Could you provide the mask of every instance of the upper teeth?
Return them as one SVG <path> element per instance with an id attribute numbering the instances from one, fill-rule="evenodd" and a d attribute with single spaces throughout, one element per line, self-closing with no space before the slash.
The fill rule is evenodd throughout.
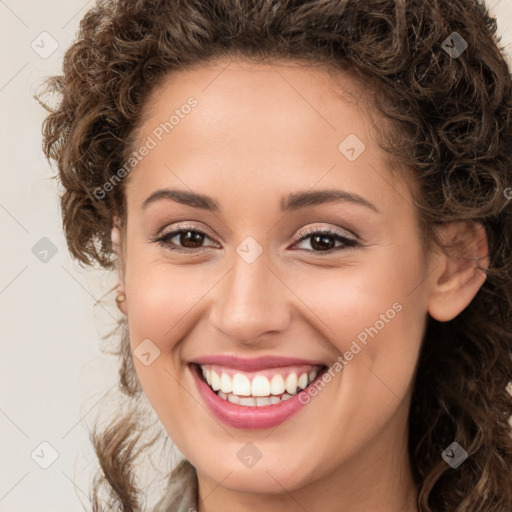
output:
<path id="1" fill-rule="evenodd" d="M 225 394 L 230 393 L 240 396 L 245 396 L 264 397 L 272 395 L 281 395 L 286 392 L 291 395 L 296 394 L 298 389 L 304 389 L 314 380 L 320 367 L 284 368 L 286 367 L 265 371 L 266 375 L 261 372 L 248 373 L 220 367 L 216 365 L 201 365 L 201 370 L 207 382 L 214 391 L 220 391 Z"/>

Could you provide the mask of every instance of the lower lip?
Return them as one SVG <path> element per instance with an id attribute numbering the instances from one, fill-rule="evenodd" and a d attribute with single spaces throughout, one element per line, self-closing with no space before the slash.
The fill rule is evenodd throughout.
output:
<path id="1" fill-rule="evenodd" d="M 220 421 L 229 426 L 241 429 L 261 429 L 274 427 L 284 422 L 308 404 L 305 399 L 303 404 L 300 400 L 300 394 L 307 394 L 307 390 L 302 390 L 291 398 L 278 403 L 265 406 L 241 406 L 220 398 L 208 385 L 200 376 L 201 369 L 196 364 L 190 364 L 189 366 L 196 382 L 199 392 L 211 413 Z"/>

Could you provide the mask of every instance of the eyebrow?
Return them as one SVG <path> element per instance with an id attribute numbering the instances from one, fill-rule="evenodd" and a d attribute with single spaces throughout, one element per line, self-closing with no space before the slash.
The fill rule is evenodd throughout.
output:
<path id="1" fill-rule="evenodd" d="M 294 211 L 301 208 L 328 203 L 339 202 L 348 202 L 366 207 L 378 213 L 380 212 L 373 204 L 366 199 L 354 193 L 335 189 L 325 189 L 327 190 L 309 191 L 302 191 L 289 194 L 286 198 L 281 198 L 281 211 L 286 212 Z M 152 193 L 142 204 L 143 209 L 152 203 L 163 199 L 172 200 L 181 204 L 200 209 L 213 212 L 220 212 L 220 207 L 217 201 L 206 195 L 175 189 L 159 189 Z"/>
<path id="2" fill-rule="evenodd" d="M 281 200 L 281 208 L 283 212 L 293 211 L 304 207 L 322 204 L 342 201 L 360 205 L 373 210 L 378 213 L 376 206 L 366 199 L 357 194 L 341 190 L 333 189 L 328 189 L 324 190 L 298 192 L 289 194 L 287 198 Z"/>
<path id="3" fill-rule="evenodd" d="M 174 200 L 175 202 L 196 208 L 214 212 L 219 211 L 219 206 L 217 202 L 208 196 L 186 191 L 174 189 L 159 189 L 152 193 L 142 204 L 143 209 L 153 202 L 163 199 Z"/>

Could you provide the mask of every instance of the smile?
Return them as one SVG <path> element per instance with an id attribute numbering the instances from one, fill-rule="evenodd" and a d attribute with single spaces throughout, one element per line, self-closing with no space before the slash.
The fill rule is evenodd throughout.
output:
<path id="1" fill-rule="evenodd" d="M 321 367 L 308 365 L 297 367 L 287 367 L 269 370 L 262 372 L 244 372 L 216 365 L 200 365 L 203 377 L 212 390 L 221 398 L 237 405 L 258 407 L 272 405 L 291 398 L 314 381 Z"/>
<path id="2" fill-rule="evenodd" d="M 287 358 L 274 358 L 242 359 L 230 356 L 212 356 L 191 362 L 189 366 L 200 395 L 209 412 L 218 420 L 226 425 L 241 429 L 271 428 L 287 420 L 303 408 L 307 402 L 301 399 L 301 394 L 307 394 L 309 386 L 313 385 L 328 369 L 324 363 Z"/>

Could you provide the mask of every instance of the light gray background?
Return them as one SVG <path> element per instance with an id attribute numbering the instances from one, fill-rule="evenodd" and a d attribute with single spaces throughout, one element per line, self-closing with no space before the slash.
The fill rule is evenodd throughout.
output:
<path id="1" fill-rule="evenodd" d="M 93 2 L 81 0 L 0 0 L 0 99 L 1 123 L 0 224 L 1 228 L 0 303 L 1 323 L 0 396 L 0 512 L 71 512 L 83 510 L 81 502 L 89 506 L 87 496 L 91 477 L 96 470 L 96 460 L 88 439 L 88 429 L 97 415 L 107 407 L 117 381 L 117 358 L 100 352 L 101 337 L 114 326 L 117 309 L 99 300 L 116 283 L 115 276 L 104 271 L 84 270 L 69 257 L 62 231 L 56 183 L 49 178 L 57 171 L 50 168 L 41 151 L 41 125 L 46 113 L 33 98 L 39 84 L 45 77 L 59 72 L 64 51 L 73 40 L 80 19 Z M 489 4 L 497 14 L 504 45 L 512 54 L 512 0 L 490 0 Z M 57 252 L 45 264 L 31 250 L 45 236 L 56 246 Z M 51 462 L 51 450 L 41 442 L 48 442 L 59 456 L 46 470 L 37 463 Z M 43 53 L 51 50 L 52 40 L 41 32 L 48 32 L 59 46 L 49 57 Z M 156 497 L 163 490 L 160 486 L 154 492 Z M 31 48 L 34 40 L 40 54 Z"/>

